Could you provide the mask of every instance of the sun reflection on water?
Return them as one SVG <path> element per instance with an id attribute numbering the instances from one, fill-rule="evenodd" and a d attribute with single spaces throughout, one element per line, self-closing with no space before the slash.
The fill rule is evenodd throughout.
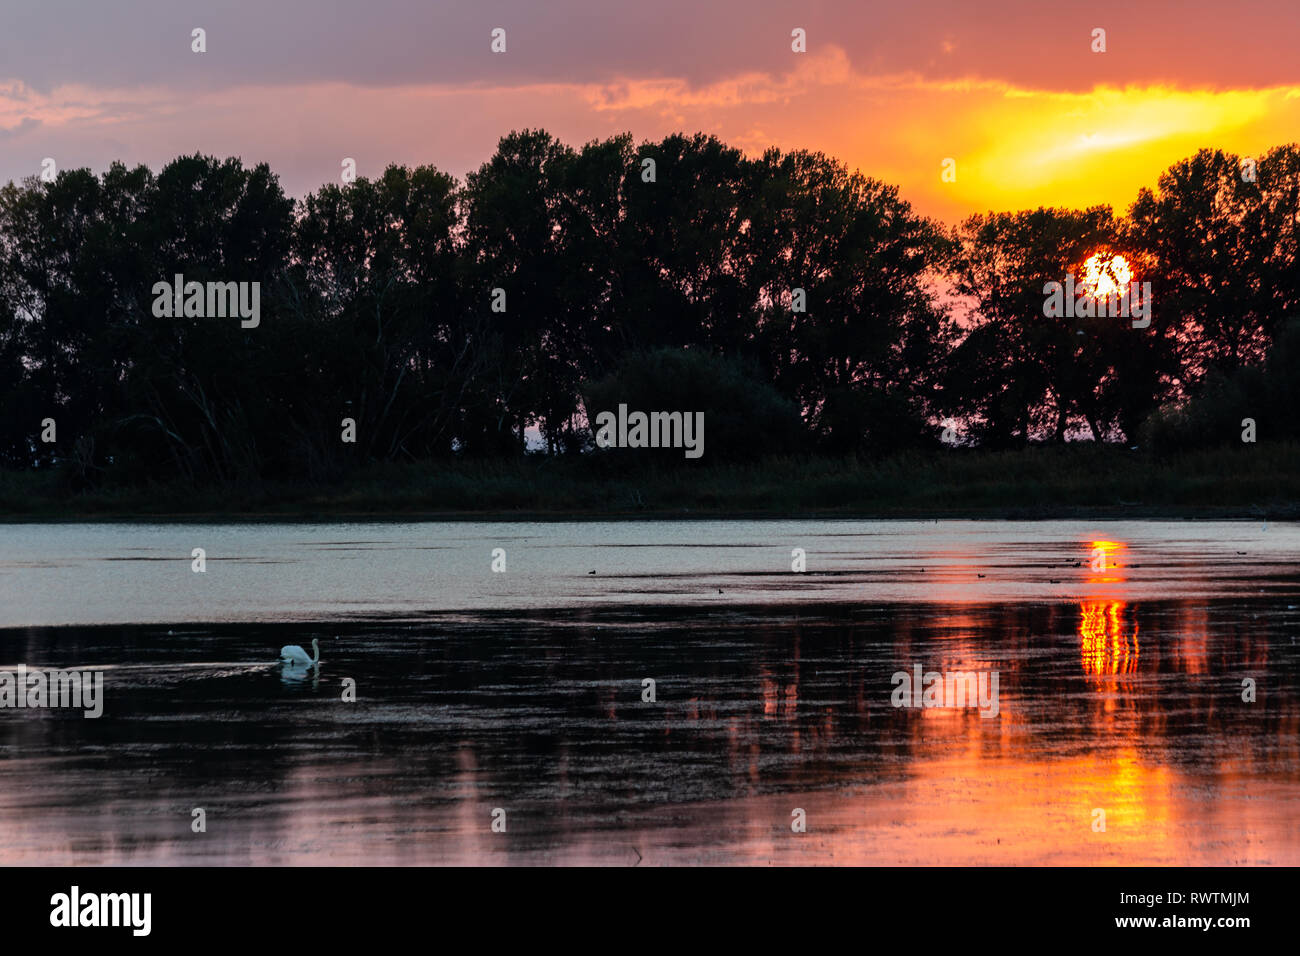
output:
<path id="1" fill-rule="evenodd" d="M 1128 673 L 1136 669 L 1139 652 L 1138 625 L 1134 620 L 1130 633 L 1125 633 L 1124 614 L 1126 602 L 1118 600 L 1103 601 L 1086 601 L 1080 604 L 1081 618 L 1079 626 L 1083 669 L 1089 675 L 1110 675 Z"/>

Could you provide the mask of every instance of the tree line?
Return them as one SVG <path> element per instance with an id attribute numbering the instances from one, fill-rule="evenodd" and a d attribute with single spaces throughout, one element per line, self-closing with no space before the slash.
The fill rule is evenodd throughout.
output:
<path id="1" fill-rule="evenodd" d="M 636 145 L 628 134 L 571 148 L 541 130 L 505 135 L 492 157 L 462 181 L 430 166 L 400 167 L 289 199 L 268 167 L 199 155 L 180 157 L 158 171 L 116 163 L 100 176 L 81 168 L 0 188 L 0 464 L 13 469 L 63 465 L 78 480 L 333 478 L 364 462 L 525 455 L 531 437 L 556 456 L 592 453 L 591 417 L 620 399 L 647 408 L 706 412 L 709 457 L 743 458 L 775 453 L 874 455 L 938 443 L 943 426 L 962 443 L 990 447 L 1083 437 L 1110 442 L 1198 435 L 1197 396 L 1260 404 L 1292 380 L 1294 363 L 1267 360 L 1300 308 L 1300 147 L 1287 144 L 1252 160 L 1208 149 L 1171 167 L 1119 217 L 1106 207 L 987 213 L 950 228 L 917 214 L 895 189 L 818 152 L 771 150 L 752 158 L 703 133 Z M 1085 259 L 1121 254 L 1154 290 L 1148 328 L 1113 318 L 1044 316 L 1044 284 L 1082 273 Z M 181 273 L 187 282 L 259 282 L 261 319 L 253 329 L 232 318 L 155 315 L 156 285 Z M 342 440 L 342 420 L 352 419 L 354 441 Z M 1294 428 L 1278 411 L 1275 434 Z M 41 440 L 50 419 L 57 438 Z"/>

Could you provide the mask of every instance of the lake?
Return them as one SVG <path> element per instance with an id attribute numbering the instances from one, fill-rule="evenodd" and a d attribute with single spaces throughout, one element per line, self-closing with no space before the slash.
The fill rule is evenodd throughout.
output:
<path id="1" fill-rule="evenodd" d="M 0 525 L 0 670 L 70 668 L 103 674 L 103 716 L 90 720 L 74 709 L 0 707 L 0 862 L 56 864 L 841 864 L 1300 864 L 1293 810 L 1300 786 L 1300 526 L 1275 522 L 713 521 Z M 996 676 L 996 713 L 944 692 L 897 707 L 900 683 L 929 674 Z M 319 668 L 285 668 L 276 662 L 281 644 L 309 645 L 320 642 Z"/>

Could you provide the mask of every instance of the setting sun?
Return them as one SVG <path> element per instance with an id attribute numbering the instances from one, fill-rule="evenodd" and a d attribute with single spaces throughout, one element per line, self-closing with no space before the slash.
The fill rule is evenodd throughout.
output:
<path id="1" fill-rule="evenodd" d="M 1109 258 L 1103 253 L 1097 253 L 1090 257 L 1084 264 L 1083 286 L 1089 295 L 1098 300 L 1125 294 L 1133 275 L 1128 263 L 1122 255 L 1116 254 Z"/>

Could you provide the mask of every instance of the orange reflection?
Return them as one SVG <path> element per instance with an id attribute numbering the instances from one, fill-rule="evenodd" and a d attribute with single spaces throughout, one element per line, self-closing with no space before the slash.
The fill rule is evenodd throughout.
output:
<path id="1" fill-rule="evenodd" d="M 1127 602 L 1117 600 L 1083 602 L 1080 606 L 1082 616 L 1079 627 L 1084 673 L 1095 675 L 1128 673 L 1136 668 L 1139 649 L 1137 623 L 1133 624 L 1131 637 L 1124 634 L 1122 614 Z"/>
<path id="2" fill-rule="evenodd" d="M 1124 557 L 1127 546 L 1124 542 L 1104 540 L 1094 540 L 1088 545 L 1089 553 L 1083 564 L 1091 572 L 1089 583 L 1123 583 L 1125 579 L 1123 569 L 1125 564 Z"/>
<path id="3" fill-rule="evenodd" d="M 1201 605 L 1185 605 L 1180 608 L 1176 635 L 1171 644 L 1173 667 L 1180 672 L 1191 675 L 1207 673 L 1210 625 L 1208 609 Z"/>

